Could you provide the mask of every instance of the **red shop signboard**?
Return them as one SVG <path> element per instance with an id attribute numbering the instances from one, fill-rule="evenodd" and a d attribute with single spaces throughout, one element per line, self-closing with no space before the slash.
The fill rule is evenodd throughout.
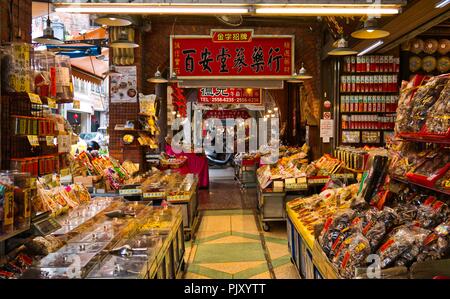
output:
<path id="1" fill-rule="evenodd" d="M 252 30 L 225 30 L 221 32 L 213 29 L 211 36 L 171 36 L 171 69 L 180 79 L 222 79 L 245 78 L 251 79 L 264 78 L 287 78 L 292 75 L 294 68 L 294 36 L 288 35 L 252 35 Z"/>
<path id="2" fill-rule="evenodd" d="M 207 104 L 243 104 L 260 105 L 262 102 L 262 93 L 260 89 L 242 88 L 200 88 L 198 95 L 198 103 Z"/>
<path id="3" fill-rule="evenodd" d="M 240 118 L 242 119 L 246 119 L 250 118 L 250 114 L 245 110 L 206 110 L 205 113 L 203 117 L 204 119 L 215 118 L 223 120 L 226 119 L 236 119 Z"/>

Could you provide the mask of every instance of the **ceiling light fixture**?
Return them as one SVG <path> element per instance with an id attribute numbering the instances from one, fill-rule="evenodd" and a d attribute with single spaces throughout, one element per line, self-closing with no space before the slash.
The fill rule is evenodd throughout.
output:
<path id="1" fill-rule="evenodd" d="M 167 79 L 163 78 L 161 72 L 159 71 L 159 67 L 158 67 L 156 72 L 153 77 L 147 80 L 148 82 L 158 84 L 162 84 L 170 82 Z"/>
<path id="2" fill-rule="evenodd" d="M 351 15 L 390 15 L 399 14 L 399 8 L 389 7 L 384 8 L 382 7 L 376 8 L 368 6 L 364 7 L 327 7 L 323 6 L 317 7 L 298 7 L 287 6 L 283 7 L 264 7 L 256 8 L 256 14 L 286 15 L 311 16 L 309 15 L 320 16 L 328 16 Z"/>
<path id="3" fill-rule="evenodd" d="M 95 23 L 96 23 L 100 25 L 113 27 L 124 26 L 128 26 L 132 25 L 132 21 L 129 18 L 115 15 L 103 15 L 105 16 L 101 16 L 96 19 L 95 18 Z"/>
<path id="4" fill-rule="evenodd" d="M 348 42 L 342 36 L 342 38 L 337 41 L 336 40 L 336 45 L 335 49 L 334 49 L 329 52 L 328 51 L 328 55 L 335 56 L 341 56 L 354 55 L 358 53 L 358 52 L 348 47 Z"/>
<path id="5" fill-rule="evenodd" d="M 364 23 L 364 27 L 352 33 L 351 34 L 352 37 L 360 39 L 375 39 L 382 38 L 386 37 L 390 35 L 390 32 L 383 30 L 378 27 L 377 22 L 376 20 L 372 18 L 368 18 Z"/>
<path id="6" fill-rule="evenodd" d="M 376 42 L 359 53 L 357 56 L 361 56 L 366 54 L 370 52 L 378 47 L 384 43 L 382 40 L 380 40 Z"/>
<path id="7" fill-rule="evenodd" d="M 449 4 L 450 2 L 450 0 L 443 0 L 441 1 L 435 5 L 435 8 L 442 8 Z"/>
<path id="8" fill-rule="evenodd" d="M 147 6 L 143 5 L 113 6 L 87 5 L 83 6 L 78 5 L 74 6 L 71 5 L 67 6 L 62 4 L 56 8 L 56 12 L 73 13 L 81 13 L 116 14 L 247 14 L 250 9 L 243 7 L 232 7 L 220 6 L 218 7 L 207 5 L 199 7 L 189 6 Z"/>
<path id="9" fill-rule="evenodd" d="M 121 30 L 119 38 L 111 43 L 110 46 L 112 48 L 130 49 L 134 48 L 138 48 L 139 46 L 138 44 L 133 42 L 129 40 L 127 32 L 127 31 L 125 28 Z"/>
<path id="10" fill-rule="evenodd" d="M 59 39 L 54 36 L 54 31 L 51 26 L 50 13 L 50 0 L 48 0 L 48 14 L 46 23 L 46 27 L 43 31 L 43 35 L 37 38 L 33 39 L 33 42 L 46 45 L 57 45 L 64 44 L 64 41 L 59 40 Z"/>

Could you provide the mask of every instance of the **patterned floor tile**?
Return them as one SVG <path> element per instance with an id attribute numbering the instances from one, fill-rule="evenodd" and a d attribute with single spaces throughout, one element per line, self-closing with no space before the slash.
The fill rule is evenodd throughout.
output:
<path id="1" fill-rule="evenodd" d="M 264 253 L 261 244 L 257 243 L 232 243 L 228 244 L 199 244 L 197 248 L 196 256 L 194 260 L 195 263 L 221 263 L 232 262 L 255 261 L 264 261 L 265 259 Z"/>
<path id="2" fill-rule="evenodd" d="M 234 232 L 259 233 L 256 223 L 254 215 L 235 215 L 231 216 L 231 230 Z"/>
<path id="3" fill-rule="evenodd" d="M 199 229 L 199 232 L 223 232 L 230 231 L 231 229 L 231 216 L 203 216 L 201 222 Z"/>
<path id="4" fill-rule="evenodd" d="M 210 279 L 210 277 L 205 276 L 201 275 L 191 272 L 187 272 L 184 277 L 184 279 Z"/>
<path id="5" fill-rule="evenodd" d="M 204 242 L 205 243 L 211 244 L 226 243 L 250 243 L 254 242 L 259 243 L 260 241 L 258 240 L 246 238 L 245 237 L 230 235 L 232 236 L 229 236 L 225 237 L 210 241 Z"/>
<path id="6" fill-rule="evenodd" d="M 266 271 L 266 272 L 250 277 L 250 279 L 271 279 L 271 276 L 269 271 Z"/>
<path id="7" fill-rule="evenodd" d="M 255 268 L 262 265 L 262 264 L 266 264 L 266 261 L 258 261 L 252 262 L 246 261 L 244 262 L 222 263 L 202 263 L 201 266 L 204 267 L 211 269 L 228 273 L 234 275 L 237 273 L 254 268 Z"/>
<path id="8" fill-rule="evenodd" d="M 190 264 L 188 268 L 188 273 L 192 273 L 213 279 L 230 279 L 234 277 L 231 274 L 216 270 L 201 266 L 202 265 L 194 264 Z"/>
<path id="9" fill-rule="evenodd" d="M 274 270 L 276 278 L 277 279 L 300 279 L 300 277 L 296 268 L 292 263 L 288 263 L 288 264 L 283 265 L 276 268 Z"/>
<path id="10" fill-rule="evenodd" d="M 288 251 L 287 241 L 286 244 L 281 244 L 269 242 L 268 243 L 266 239 L 266 245 L 268 249 L 270 256 L 272 260 L 275 260 L 283 256 L 289 255 L 289 249 Z"/>

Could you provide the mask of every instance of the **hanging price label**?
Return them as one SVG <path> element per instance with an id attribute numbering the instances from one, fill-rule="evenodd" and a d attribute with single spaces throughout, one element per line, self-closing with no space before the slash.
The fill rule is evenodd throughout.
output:
<path id="1" fill-rule="evenodd" d="M 38 136 L 34 135 L 28 135 L 27 138 L 29 142 L 32 147 L 38 147 L 39 145 L 39 143 Z"/>
<path id="2" fill-rule="evenodd" d="M 31 102 L 37 104 L 41 104 L 42 106 L 42 102 L 40 96 L 36 94 L 32 93 L 28 93 L 29 98 Z"/>
<path id="3" fill-rule="evenodd" d="M 46 136 L 46 140 L 47 146 L 50 146 L 51 147 L 55 146 L 54 140 L 54 136 Z"/>
<path id="4" fill-rule="evenodd" d="M 56 109 L 57 107 L 56 100 L 52 98 L 47 98 L 47 103 L 48 107 L 52 109 Z"/>

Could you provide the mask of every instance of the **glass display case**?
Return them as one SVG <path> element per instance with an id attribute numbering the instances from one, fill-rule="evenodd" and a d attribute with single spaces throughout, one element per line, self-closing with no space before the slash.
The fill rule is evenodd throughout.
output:
<path id="1" fill-rule="evenodd" d="M 160 278 L 175 278 L 184 260 L 184 244 L 179 244 L 183 239 L 183 230 L 181 209 L 177 207 L 154 207 L 145 202 L 129 202 L 122 200 L 102 201 L 94 203 L 88 207 L 80 207 L 61 219 L 62 228 L 55 234 L 66 240 L 66 245 L 37 262 L 23 274 L 22 278 L 58 279 L 65 278 L 87 278 L 91 279 L 114 278 L 132 279 L 157 277 L 156 273 L 162 271 L 168 274 Z"/>

